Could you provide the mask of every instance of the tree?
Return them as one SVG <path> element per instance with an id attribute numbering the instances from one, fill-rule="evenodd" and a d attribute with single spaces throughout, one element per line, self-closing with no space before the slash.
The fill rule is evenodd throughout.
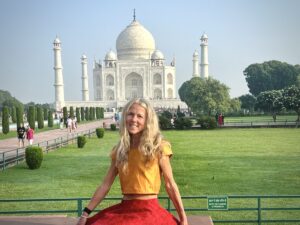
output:
<path id="1" fill-rule="evenodd" d="M 44 127 L 44 120 L 43 109 L 41 107 L 37 107 L 37 117 L 38 127 L 39 129 L 43 129 Z"/>
<path id="2" fill-rule="evenodd" d="M 84 107 L 82 107 L 80 108 L 81 120 L 84 121 L 85 117 L 85 112 Z"/>
<path id="3" fill-rule="evenodd" d="M 284 107 L 289 110 L 295 110 L 298 116 L 297 121 L 300 121 L 300 88 L 293 85 L 293 86 L 285 88 L 283 91 L 282 95 Z"/>
<path id="4" fill-rule="evenodd" d="M 23 111 L 23 106 L 18 107 L 16 109 L 17 120 L 16 124 L 17 122 L 17 127 L 21 127 L 19 126 L 24 123 L 23 119 L 24 109 Z"/>
<path id="5" fill-rule="evenodd" d="M 11 115 L 12 123 L 16 123 L 17 120 L 16 115 L 16 108 L 17 107 L 13 106 L 11 108 Z"/>
<path id="6" fill-rule="evenodd" d="M 50 109 L 48 112 L 47 120 L 48 118 L 48 127 L 53 127 L 53 113 Z"/>
<path id="7" fill-rule="evenodd" d="M 230 100 L 230 111 L 233 112 L 239 112 L 241 108 L 241 103 L 239 99 L 238 98 L 234 98 Z"/>
<path id="8" fill-rule="evenodd" d="M 299 75 L 299 71 L 298 67 L 285 63 L 278 61 L 271 61 L 265 62 L 261 64 L 252 64 L 246 68 L 243 72 L 249 88 L 250 93 L 254 95 L 254 96 L 258 96 L 261 92 L 272 90 L 279 90 L 292 85 L 296 83 Z"/>
<path id="9" fill-rule="evenodd" d="M 2 133 L 5 134 L 9 133 L 9 108 L 6 106 L 5 105 L 2 109 Z"/>
<path id="10" fill-rule="evenodd" d="M 195 77 L 190 80 L 183 83 L 179 89 L 179 93 L 180 99 L 186 103 L 192 110 L 193 112 L 200 113 L 205 113 L 209 115 L 216 111 L 225 112 L 229 110 L 230 106 L 229 88 L 227 86 L 212 78 L 204 79 L 197 77 Z"/>
<path id="11" fill-rule="evenodd" d="M 74 110 L 73 106 L 70 106 L 70 117 L 73 118 L 74 118 Z"/>
<path id="12" fill-rule="evenodd" d="M 276 114 L 282 110 L 284 106 L 283 104 L 282 97 L 282 90 L 271 90 L 273 91 L 268 91 L 262 92 L 258 95 L 257 100 L 257 107 L 265 111 L 270 112 L 273 114 L 273 118 L 275 122 L 276 118 Z M 274 117 L 275 115 L 275 119 Z"/>
<path id="13" fill-rule="evenodd" d="M 80 123 L 81 122 L 80 109 L 81 108 L 76 107 L 76 118 L 78 123 Z"/>
<path id="14" fill-rule="evenodd" d="M 241 107 L 242 109 L 246 109 L 250 111 L 251 112 L 255 111 L 254 110 L 254 109 L 256 102 L 256 97 L 250 94 L 245 94 L 247 95 L 243 95 L 239 97 L 239 99 L 241 103 Z"/>
<path id="15" fill-rule="evenodd" d="M 29 106 L 28 113 L 28 120 L 29 126 L 33 129 L 35 129 L 35 116 L 36 118 L 35 114 L 36 110 L 35 111 L 35 106 Z"/>

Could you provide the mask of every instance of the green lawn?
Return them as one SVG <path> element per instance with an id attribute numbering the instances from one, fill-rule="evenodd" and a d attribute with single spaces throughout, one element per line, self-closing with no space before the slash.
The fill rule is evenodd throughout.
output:
<path id="1" fill-rule="evenodd" d="M 173 172 L 182 196 L 201 195 L 300 195 L 300 147 L 299 143 L 300 129 L 288 128 L 261 128 L 259 129 L 220 129 L 209 131 L 196 130 L 182 131 L 163 131 L 165 138 L 171 141 L 174 154 L 172 158 Z M 118 139 L 118 132 L 106 131 L 104 139 L 90 138 L 83 149 L 78 149 L 75 145 L 71 145 L 66 148 L 62 148 L 44 155 L 44 160 L 40 169 L 36 170 L 29 170 L 24 163 L 0 172 L 0 199 L 47 198 L 90 197 L 93 193 L 96 187 L 101 181 L 109 164 L 109 152 Z M 110 191 L 109 196 L 120 196 L 119 182 L 117 180 Z M 16 209 L 20 204 L 0 204 L 0 210 Z M 184 205 L 194 206 L 201 203 L 190 201 Z M 160 195 L 166 195 L 163 187 Z M 277 205 L 284 204 L 278 201 Z M 34 207 L 30 205 L 27 209 Z"/>

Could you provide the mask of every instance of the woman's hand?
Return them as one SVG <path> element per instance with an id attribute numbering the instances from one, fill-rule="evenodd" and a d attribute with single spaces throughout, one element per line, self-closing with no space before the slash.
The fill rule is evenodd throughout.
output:
<path id="1" fill-rule="evenodd" d="M 77 223 L 77 225 L 85 225 L 87 220 L 87 217 L 81 217 L 83 216 L 79 217 L 79 219 Z"/>

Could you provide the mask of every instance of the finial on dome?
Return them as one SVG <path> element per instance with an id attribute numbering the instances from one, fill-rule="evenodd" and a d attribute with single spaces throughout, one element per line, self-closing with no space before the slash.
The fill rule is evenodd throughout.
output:
<path id="1" fill-rule="evenodd" d="M 135 9 L 134 8 L 133 21 L 136 21 Z"/>

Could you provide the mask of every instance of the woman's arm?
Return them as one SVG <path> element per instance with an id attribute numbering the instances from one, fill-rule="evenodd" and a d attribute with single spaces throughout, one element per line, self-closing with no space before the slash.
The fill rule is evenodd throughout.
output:
<path id="1" fill-rule="evenodd" d="M 91 210 L 95 209 L 97 206 L 103 199 L 109 191 L 118 173 L 116 166 L 115 168 L 115 163 L 116 162 L 112 161 L 109 169 L 102 183 L 96 190 L 87 207 L 88 208 Z"/>
<path id="2" fill-rule="evenodd" d="M 172 168 L 170 162 L 170 157 L 165 155 L 163 155 L 160 159 L 159 163 L 161 168 L 165 183 L 166 190 L 175 207 L 177 212 L 180 219 L 180 225 L 188 225 L 187 217 L 186 216 L 181 198 L 178 188 L 173 176 Z"/>
<path id="3" fill-rule="evenodd" d="M 102 183 L 101 184 L 96 190 L 88 205 L 87 206 L 88 209 L 93 210 L 97 207 L 97 206 L 104 198 L 109 191 L 118 173 L 117 169 L 115 166 L 115 160 L 112 160 L 111 164 Z M 81 216 L 79 221 L 78 221 L 77 225 L 84 225 L 88 216 L 89 215 L 85 212 L 83 212 L 82 216 Z"/>

